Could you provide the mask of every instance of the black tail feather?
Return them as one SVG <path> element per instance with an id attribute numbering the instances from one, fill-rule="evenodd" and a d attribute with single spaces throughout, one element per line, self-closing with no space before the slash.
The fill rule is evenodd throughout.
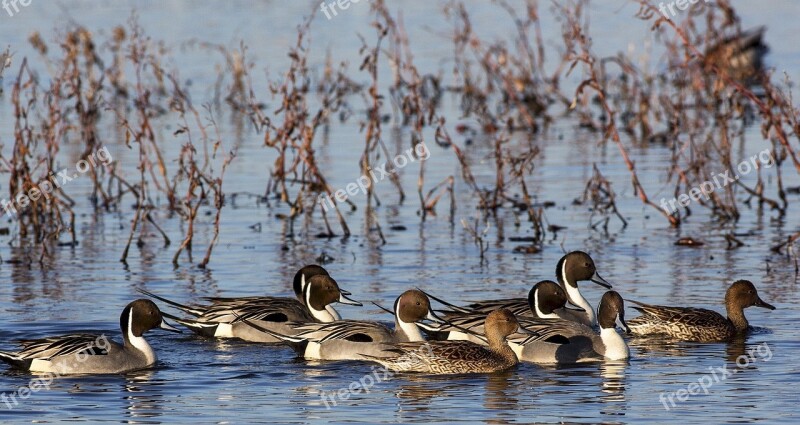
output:
<path id="1" fill-rule="evenodd" d="M 181 310 L 188 314 L 198 317 L 204 313 L 202 311 L 195 308 L 172 301 L 165 298 L 152 293 L 143 289 L 139 288 L 137 291 L 149 297 L 156 299 Z"/>

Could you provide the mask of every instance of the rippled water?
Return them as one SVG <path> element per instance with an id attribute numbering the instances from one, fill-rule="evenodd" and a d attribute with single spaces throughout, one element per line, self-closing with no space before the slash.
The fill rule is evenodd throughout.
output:
<path id="1" fill-rule="evenodd" d="M 383 224 L 406 226 L 404 231 L 384 228 L 388 244 L 381 246 L 376 235 L 363 225 L 363 209 L 346 216 L 355 236 L 347 240 L 314 238 L 315 231 L 287 236 L 282 207 L 272 210 L 242 197 L 224 210 L 221 241 L 208 270 L 170 264 L 176 245 L 165 248 L 155 236 L 133 250 L 128 265 L 118 262 L 134 210 L 96 215 L 85 203 L 78 206 L 79 246 L 58 248 L 47 269 L 26 265 L 24 250 L 0 243 L 0 347 L 11 348 L 11 340 L 86 330 L 106 333 L 119 339 L 118 315 L 141 287 L 185 302 L 216 295 L 291 294 L 290 279 L 299 265 L 313 262 L 324 253 L 335 259 L 326 266 L 339 283 L 360 300 L 389 303 L 406 288 L 418 286 L 457 301 L 524 295 L 535 281 L 551 277 L 563 249 L 583 249 L 593 254 L 601 272 L 627 298 L 659 303 L 703 306 L 721 311 L 725 288 L 736 278 L 753 279 L 764 298 L 778 310 L 748 309 L 750 323 L 767 328 L 736 344 L 701 344 L 633 340 L 631 361 L 552 368 L 524 364 L 512 371 L 489 376 L 430 377 L 397 375 L 334 405 L 321 397 L 373 373 L 370 363 L 313 363 L 297 360 L 289 349 L 152 332 L 148 337 L 161 358 L 157 369 L 126 375 L 62 378 L 10 409 L 0 401 L 1 422 L 264 422 L 287 423 L 365 422 L 444 423 L 448 422 L 521 423 L 537 421 L 635 422 L 784 422 L 794 420 L 798 398 L 793 386 L 798 374 L 798 292 L 793 263 L 769 252 L 769 247 L 793 233 L 800 223 L 792 210 L 782 220 L 767 212 L 746 210 L 738 225 L 723 228 L 747 235 L 743 248 L 729 251 L 718 227 L 690 220 L 682 229 L 671 229 L 632 195 L 628 175 L 613 146 L 597 147 L 595 136 L 577 131 L 573 122 L 564 121 L 534 143 L 542 149 L 543 164 L 529 178 L 538 199 L 557 202 L 546 214 L 550 223 L 568 227 L 551 237 L 540 255 L 515 254 L 509 238 L 530 233 L 507 211 L 493 218 L 486 264 L 481 264 L 473 241 L 457 223 L 475 217 L 467 194 L 460 194 L 455 226 L 442 205 L 438 216 L 421 223 L 415 199 L 399 206 L 390 184 L 378 188 L 385 204 L 378 210 Z M 174 48 L 183 79 L 191 79 L 198 96 L 211 95 L 217 58 L 179 46 L 193 38 L 236 46 L 243 38 L 260 70 L 267 66 L 272 76 L 281 71 L 294 29 L 308 9 L 306 2 L 265 1 L 249 2 L 62 1 L 58 3 L 36 0 L 11 19 L 0 11 L 0 38 L 21 56 L 36 57 L 24 41 L 32 30 L 40 30 L 47 40 L 71 19 L 99 32 L 124 22 L 135 2 L 144 31 Z M 769 64 L 793 76 L 800 76 L 800 54 L 793 41 L 798 4 L 787 0 L 761 5 L 737 0 L 745 26 L 768 25 Z M 418 64 L 427 70 L 447 69 L 451 44 L 438 36 L 446 26 L 435 3 L 418 1 L 401 3 Z M 318 55 L 312 66 L 319 71 L 325 49 L 358 64 L 358 33 L 372 36 L 366 0 L 331 21 L 318 18 L 311 30 Z M 592 5 L 595 45 L 602 53 L 637 50 L 648 26 L 632 18 L 635 9 L 620 1 Z M 226 191 L 263 192 L 273 155 L 249 127 L 240 133 L 228 117 L 221 119 L 223 135 L 242 141 L 236 168 L 226 177 Z M 589 211 L 571 204 L 581 193 L 595 162 L 620 193 L 619 207 L 631 224 L 623 230 L 613 221 L 608 235 L 588 230 Z M 353 121 L 333 127 L 318 152 L 338 188 L 355 179 L 364 137 Z M 760 346 L 771 353 L 667 412 L 658 396 L 678 391 L 712 373 L 709 368 L 734 367 L 738 356 Z M 657 182 L 664 174 L 668 148 L 654 145 L 635 151 L 640 177 L 656 199 L 670 192 Z M 460 174 L 451 152 L 432 145 L 428 182 Z M 495 25 L 503 14 L 478 1 L 470 2 L 477 27 L 489 34 L 504 34 L 510 27 Z M 4 153 L 10 149 L 11 113 L 8 95 L 0 100 L 0 136 Z M 1 369 L 0 392 L 9 393 L 28 383 L 31 375 Z M 116 159 L 129 163 L 136 158 L 108 132 L 106 144 Z M 340 309 L 345 317 L 386 320 L 375 307 Z M 399 153 L 408 143 L 407 134 L 400 129 L 389 132 L 388 145 Z M 761 149 L 756 127 L 738 152 L 744 157 Z M 488 161 L 488 149 L 479 140 L 466 148 L 474 161 Z M 672 245 L 681 235 L 704 239 L 708 244 L 696 249 Z M 416 165 L 401 170 L 406 192 L 416 191 Z M 162 219 L 175 242 L 185 230 L 174 220 Z M 63 164 L 75 163 L 79 146 L 63 147 Z M 209 239 L 211 217 L 202 218 L 198 239 Z M 588 299 L 596 304 L 602 288 L 583 284 Z M 477 178 L 491 182 L 493 171 L 475 163 Z M 84 193 L 91 183 L 77 179 L 68 193 Z M 544 26 L 551 39 L 559 36 L 555 22 Z M 451 124 L 459 118 L 451 102 L 447 102 Z M 787 187 L 800 184 L 787 168 Z M 255 72 L 256 84 L 263 86 L 263 73 Z M 174 154 L 179 147 L 176 140 L 167 151 Z"/>

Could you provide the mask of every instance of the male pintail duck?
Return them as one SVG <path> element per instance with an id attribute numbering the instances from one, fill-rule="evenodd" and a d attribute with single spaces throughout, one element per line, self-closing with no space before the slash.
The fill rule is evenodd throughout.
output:
<path id="1" fill-rule="evenodd" d="M 330 305 L 336 302 L 358 306 L 362 304 L 348 298 L 339 288 L 335 280 L 326 274 L 313 274 L 308 281 L 301 284 L 304 293 L 302 302 L 293 298 L 277 297 L 205 298 L 213 304 L 202 306 L 188 306 L 177 303 L 143 290 L 141 292 L 177 308 L 196 318 L 184 319 L 166 314 L 165 315 L 202 336 L 220 338 L 237 338 L 252 342 L 277 343 L 282 341 L 264 332 L 259 331 L 240 320 L 245 319 L 261 327 L 283 334 L 291 334 L 295 333 L 288 323 L 323 322 L 333 322 L 338 317 L 338 313 L 333 314 Z M 301 281 L 306 281 L 303 269 L 298 272 Z"/>
<path id="2" fill-rule="evenodd" d="M 441 323 L 432 310 L 427 296 L 419 290 L 408 290 L 399 296 L 394 304 L 395 328 L 391 329 L 382 323 L 365 321 L 345 320 L 328 323 L 291 323 L 287 324 L 296 332 L 289 335 L 281 335 L 253 324 L 257 329 L 288 342 L 305 344 L 292 344 L 294 348 L 307 359 L 320 360 L 364 360 L 369 356 L 380 356 L 382 353 L 378 343 L 417 342 L 424 340 L 417 323 L 427 319 L 437 323 Z M 250 324 L 249 320 L 243 320 Z"/>
<path id="3" fill-rule="evenodd" d="M 311 277 L 318 275 L 330 276 L 327 270 L 320 266 L 312 264 L 302 267 L 295 275 L 293 281 L 293 288 L 296 298 L 301 302 L 305 302 L 304 297 L 304 289 Z M 334 321 L 341 320 L 340 314 L 330 304 L 325 308 L 332 316 Z M 341 288 L 340 289 L 341 294 L 348 296 L 352 295 L 351 293 Z"/>
<path id="4" fill-rule="evenodd" d="M 629 349 L 623 338 L 616 330 L 616 324 L 630 333 L 630 329 L 624 320 L 624 302 L 621 296 L 615 291 L 607 291 L 601 299 L 597 313 L 600 330 L 599 335 L 590 328 L 582 325 L 570 327 L 557 326 L 564 321 L 550 321 L 550 324 L 541 320 L 534 322 L 521 321 L 521 326 L 541 336 L 537 338 L 523 337 L 509 338 L 509 345 L 521 361 L 537 363 L 548 363 L 565 364 L 599 360 L 603 359 L 614 360 L 624 360 L 630 357 Z M 567 341 L 560 340 L 555 342 L 541 338 L 546 337 L 550 338 L 554 331 L 565 337 Z"/>
<path id="5" fill-rule="evenodd" d="M 611 285 L 597 273 L 595 263 L 589 255 L 580 251 L 574 251 L 567 254 L 560 259 L 556 267 L 556 273 L 559 283 L 565 291 L 569 302 L 578 307 L 580 310 L 566 309 L 556 313 L 564 319 L 574 321 L 589 326 L 593 326 L 597 323 L 593 307 L 583 296 L 578 288 L 578 282 L 589 280 L 610 290 Z M 462 312 L 467 310 L 486 314 L 499 308 L 509 309 L 516 315 L 523 317 L 536 317 L 534 312 L 529 308 L 528 300 L 524 298 L 515 298 L 513 299 L 506 299 L 476 302 L 462 308 L 456 308 Z M 448 319 L 448 314 L 444 311 L 443 318 Z"/>
<path id="6" fill-rule="evenodd" d="M 567 297 L 563 288 L 554 282 L 546 280 L 538 282 L 530 291 L 527 300 L 528 304 L 524 310 L 515 306 L 511 310 L 520 322 L 548 321 L 551 326 L 555 326 L 552 321 L 564 322 L 558 325 L 566 329 L 575 328 L 566 335 L 580 334 L 587 331 L 591 333 L 591 328 L 573 321 L 563 320 L 566 310 Z M 484 335 L 483 326 L 486 315 L 481 309 L 473 310 L 462 309 L 447 312 L 444 318 L 446 324 L 434 327 L 423 326 L 426 331 L 437 334 L 437 339 L 458 340 L 465 340 L 477 343 L 485 343 L 484 339 L 478 335 Z M 432 299 L 447 304 L 445 301 L 428 294 Z M 448 335 L 441 335 L 444 331 Z"/>
<path id="7" fill-rule="evenodd" d="M 124 344 L 119 344 L 106 338 L 105 335 L 75 334 L 33 340 L 21 341 L 22 350 L 15 352 L 0 352 L 0 359 L 16 368 L 38 373 L 75 374 L 91 374 L 120 373 L 147 368 L 155 364 L 158 357 L 142 335 L 149 330 L 158 328 L 176 332 L 181 332 L 165 322 L 156 304 L 146 299 L 139 299 L 127 305 L 121 314 L 120 321 Z"/>
<path id="8" fill-rule="evenodd" d="M 506 309 L 502 309 L 492 312 L 487 316 L 485 325 L 488 347 L 465 341 L 436 341 L 383 344 L 381 355 L 368 358 L 393 371 L 441 374 L 490 373 L 514 367 L 518 362 L 517 357 L 508 344 L 506 338 L 519 330 L 519 324 L 512 312 Z"/>
<path id="9" fill-rule="evenodd" d="M 760 298 L 754 285 L 750 281 L 740 280 L 733 283 L 727 291 L 725 297 L 727 318 L 714 311 L 698 308 L 674 307 L 651 305 L 635 301 L 631 301 L 640 307 L 633 307 L 643 314 L 639 317 L 632 319 L 629 323 L 633 333 L 637 335 L 667 335 L 673 338 L 687 341 L 706 342 L 729 340 L 736 335 L 746 333 L 750 328 L 744 313 L 745 308 L 753 306 L 775 310 L 774 306 L 765 302 Z"/>
<path id="10" fill-rule="evenodd" d="M 309 280 L 316 275 L 330 276 L 329 272 L 321 266 L 312 264 L 302 267 L 295 275 L 293 279 L 293 290 L 298 301 L 305 304 L 304 294 L 304 290 Z M 269 302 L 277 297 L 268 296 L 253 296 L 249 297 L 237 297 L 233 298 L 219 297 L 210 297 L 205 299 L 217 304 L 237 305 L 242 303 L 255 301 L 262 302 Z M 327 305 L 326 308 L 335 321 L 342 319 L 338 312 L 334 309 L 332 305 Z M 347 297 L 352 294 L 340 287 L 340 292 Z"/>
<path id="11" fill-rule="evenodd" d="M 628 347 L 614 329 L 618 319 L 621 327 L 629 331 L 624 320 L 624 304 L 620 295 L 614 291 L 609 291 L 602 297 L 598 310 L 599 335 L 591 328 L 576 322 L 563 320 L 555 313 L 565 305 L 567 299 L 564 292 L 555 282 L 543 281 L 536 284 L 529 295 L 530 309 L 536 311 L 538 318 L 519 318 L 520 327 L 538 334 L 538 337 L 512 335 L 509 339 L 509 344 L 521 361 L 540 363 L 556 363 L 563 364 L 597 360 L 604 358 L 612 360 L 625 359 L 629 357 Z M 424 325 L 425 330 L 436 331 L 449 331 L 448 339 L 467 340 L 485 345 L 484 333 L 481 313 L 464 313 L 460 316 L 446 319 L 446 323 L 430 329 Z"/>

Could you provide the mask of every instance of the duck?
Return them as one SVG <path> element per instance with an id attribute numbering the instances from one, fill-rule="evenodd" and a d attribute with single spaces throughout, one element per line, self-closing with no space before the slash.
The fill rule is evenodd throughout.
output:
<path id="1" fill-rule="evenodd" d="M 427 319 L 435 323 L 443 323 L 432 310 L 428 297 L 419 290 L 407 290 L 396 299 L 394 306 L 395 326 L 393 330 L 381 323 L 368 321 L 345 320 L 328 323 L 287 324 L 297 333 L 290 335 L 284 335 L 253 325 L 257 329 L 290 343 L 300 355 L 309 360 L 366 360 L 365 355 L 378 356 L 382 353 L 377 347 L 379 343 L 419 342 L 425 341 L 417 323 Z"/>
<path id="2" fill-rule="evenodd" d="M 104 335 L 96 335 L 83 333 L 49 337 L 41 339 L 20 341 L 21 350 L 14 352 L 0 351 L 0 359 L 14 368 L 35 373 L 45 373 L 61 375 L 88 374 L 116 374 L 149 368 L 157 362 L 157 355 L 144 337 L 144 333 L 153 329 L 162 329 L 174 332 L 181 332 L 165 321 L 157 305 L 148 299 L 138 299 L 128 304 L 123 310 L 120 317 L 120 323 L 123 339 L 122 344 L 110 340 Z"/>
<path id="3" fill-rule="evenodd" d="M 390 371 L 401 372 L 414 372 L 440 375 L 490 373 L 506 370 L 520 363 L 517 357 L 506 341 L 508 336 L 520 331 L 519 322 L 509 309 L 500 309 L 489 313 L 485 321 L 485 326 L 488 347 L 468 341 L 440 341 L 410 342 L 380 345 L 382 352 L 379 356 L 365 356 L 370 360 L 380 364 Z"/>
<path id="4" fill-rule="evenodd" d="M 363 305 L 347 297 L 343 291 L 339 289 L 338 283 L 328 274 L 312 274 L 306 283 L 305 273 L 302 268 L 299 272 L 303 294 L 301 300 L 284 297 L 205 298 L 212 304 L 200 306 L 189 306 L 177 303 L 144 290 L 139 291 L 195 317 L 191 319 L 182 318 L 165 313 L 167 317 L 184 326 L 201 336 L 216 338 L 237 338 L 248 342 L 271 343 L 281 343 L 283 340 L 258 330 L 240 320 L 245 319 L 262 327 L 283 334 L 290 334 L 294 333 L 289 323 L 322 322 L 333 322 L 339 317 L 338 313 L 333 315 L 330 305 L 336 303 L 359 306 Z"/>
<path id="5" fill-rule="evenodd" d="M 321 266 L 315 264 L 311 264 L 303 267 L 296 272 L 293 279 L 293 290 L 298 301 L 305 304 L 304 295 L 304 290 L 310 278 L 316 275 L 330 276 L 329 272 Z M 263 296 L 251 296 L 249 297 L 237 297 L 233 298 L 219 297 L 210 297 L 205 299 L 216 304 L 234 305 L 256 301 L 261 302 L 270 302 L 277 297 Z M 332 305 L 327 305 L 326 309 L 331 316 L 333 321 L 341 320 L 341 315 L 337 312 Z M 350 297 L 352 294 L 340 287 L 340 292 L 344 295 Z"/>
<path id="6" fill-rule="evenodd" d="M 509 345 L 521 361 L 543 364 L 569 364 L 603 360 L 627 360 L 630 356 L 630 350 L 622 336 L 616 331 L 617 324 L 629 334 L 631 330 L 624 318 L 624 302 L 622 297 L 617 291 L 607 291 L 602 297 L 598 307 L 598 315 L 599 334 L 592 329 L 583 325 L 566 327 L 549 324 L 544 321 L 533 322 L 520 321 L 521 326 L 539 335 L 539 338 L 523 337 L 509 338 Z M 554 341 L 553 335 L 558 335 L 563 338 Z"/>
<path id="7" fill-rule="evenodd" d="M 578 282 L 589 280 L 609 290 L 613 286 L 598 274 L 594 261 L 587 253 L 580 251 L 573 251 L 563 256 L 557 264 L 556 269 L 557 280 L 566 293 L 568 301 L 579 309 L 564 309 L 556 313 L 565 320 L 574 321 L 589 326 L 595 326 L 597 322 L 594 309 L 581 293 L 578 287 Z M 442 312 L 442 318 L 447 319 L 452 315 L 457 315 L 466 311 L 488 313 L 500 308 L 510 309 L 515 315 L 523 317 L 536 317 L 534 311 L 529 308 L 529 301 L 525 298 L 506 299 L 475 302 L 464 307 L 459 307 L 446 303 L 454 312 Z"/>
<path id="8" fill-rule="evenodd" d="M 754 284 L 747 280 L 737 280 L 727 289 L 725 296 L 727 318 L 715 311 L 700 308 L 659 306 L 633 301 L 638 307 L 632 307 L 640 312 L 641 316 L 631 319 L 629 324 L 633 334 L 638 336 L 657 335 L 665 335 L 678 340 L 697 342 L 712 342 L 727 341 L 738 335 L 745 334 L 751 329 L 749 323 L 744 314 L 744 309 L 752 306 L 775 310 L 774 306 L 762 300 L 759 296 Z"/>
<path id="9" fill-rule="evenodd" d="M 516 335 L 509 337 L 509 344 L 521 361 L 537 363 L 568 364 L 606 359 L 611 360 L 629 359 L 630 353 L 627 345 L 615 329 L 617 323 L 629 333 L 629 329 L 624 319 L 624 303 L 622 298 L 616 291 L 609 291 L 604 294 L 598 307 L 599 334 L 592 328 L 582 324 L 562 319 L 556 312 L 563 308 L 567 301 L 565 293 L 561 287 L 552 281 L 540 281 L 532 288 L 528 297 L 531 311 L 536 312 L 536 318 L 520 317 L 519 322 L 521 327 L 538 335 L 534 338 Z M 423 326 L 427 331 L 449 332 L 448 340 L 466 340 L 481 344 L 486 344 L 481 313 L 466 313 L 458 317 L 445 319 L 446 324 L 433 327 Z"/>
<path id="10" fill-rule="evenodd" d="M 569 336 L 584 333 L 593 333 L 592 329 L 582 324 L 565 319 L 567 297 L 563 288 L 553 281 L 544 280 L 535 284 L 529 292 L 526 309 L 516 308 L 509 310 L 517 316 L 521 324 L 525 322 L 532 326 L 541 322 L 551 326 L 551 330 L 555 331 L 557 326 L 561 335 Z M 456 340 L 466 340 L 481 344 L 486 342 L 483 337 L 483 326 L 486 315 L 482 310 L 467 310 L 461 311 L 452 311 L 443 317 L 445 325 L 431 326 L 422 325 L 426 331 L 437 334 L 439 339 Z M 436 301 L 445 302 L 432 296 Z"/>
<path id="11" fill-rule="evenodd" d="M 293 279 L 293 290 L 298 301 L 304 302 L 304 290 L 307 283 L 310 278 L 316 275 L 321 275 L 330 276 L 329 272 L 321 266 L 314 264 L 303 266 L 296 274 Z M 325 308 L 330 314 L 334 321 L 341 320 L 340 314 L 330 304 Z M 347 297 L 351 296 L 352 294 L 344 289 L 340 288 L 340 292 Z"/>
<path id="12" fill-rule="evenodd" d="M 703 58 L 703 66 L 709 70 L 714 67 L 740 82 L 751 85 L 763 71 L 764 59 L 770 48 L 762 41 L 767 27 L 761 26 L 721 40 L 708 48 Z"/>

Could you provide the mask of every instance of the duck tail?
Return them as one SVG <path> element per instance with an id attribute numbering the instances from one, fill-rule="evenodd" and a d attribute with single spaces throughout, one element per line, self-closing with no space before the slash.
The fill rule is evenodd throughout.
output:
<path id="1" fill-rule="evenodd" d="M 457 306 L 444 300 L 433 295 L 419 288 L 417 289 L 428 297 L 442 304 L 448 308 L 456 312 L 461 313 L 471 313 L 474 311 L 469 309 Z"/>
<path id="2" fill-rule="evenodd" d="M 390 356 L 384 357 L 360 353 L 356 354 L 361 357 L 363 361 L 368 361 L 377 363 L 385 367 L 390 368 L 395 363 L 392 358 L 391 354 L 395 354 L 391 350 L 387 350 L 387 354 Z"/>
<path id="3" fill-rule="evenodd" d="M 170 319 L 182 325 L 198 335 L 209 337 L 214 337 L 217 329 L 220 323 L 216 322 L 202 322 L 190 319 L 181 318 L 165 312 L 161 312 L 162 316 Z"/>
<path id="4" fill-rule="evenodd" d="M 384 364 L 385 360 L 385 359 L 378 356 L 360 353 L 356 353 L 357 355 L 361 357 L 365 360 L 372 361 L 379 363 Z"/>
<path id="5" fill-rule="evenodd" d="M 139 288 L 137 291 L 147 296 L 163 302 L 180 310 L 188 314 L 198 317 L 204 313 L 201 310 L 185 305 L 178 303 L 157 295 L 146 290 Z"/>
<path id="6" fill-rule="evenodd" d="M 21 360 L 21 358 L 19 357 L 14 353 L 7 352 L 3 351 L 0 351 L 0 360 L 7 362 Z"/>
<path id="7" fill-rule="evenodd" d="M 3 351 L 0 351 L 0 360 L 14 367 L 25 369 L 30 365 L 30 361 L 18 356 L 16 353 L 12 353 Z"/>
<path id="8" fill-rule="evenodd" d="M 650 307 L 653 305 L 629 299 L 624 299 L 625 304 L 626 303 L 630 303 L 635 304 L 641 307 Z"/>
<path id="9" fill-rule="evenodd" d="M 636 306 L 630 306 L 635 310 L 642 314 L 642 316 L 632 319 L 632 322 L 639 324 L 636 319 L 640 319 L 639 321 L 640 323 L 643 316 L 659 316 L 659 310 L 663 308 L 659 306 L 631 300 L 626 299 L 625 302 L 629 303 L 636 304 Z"/>

